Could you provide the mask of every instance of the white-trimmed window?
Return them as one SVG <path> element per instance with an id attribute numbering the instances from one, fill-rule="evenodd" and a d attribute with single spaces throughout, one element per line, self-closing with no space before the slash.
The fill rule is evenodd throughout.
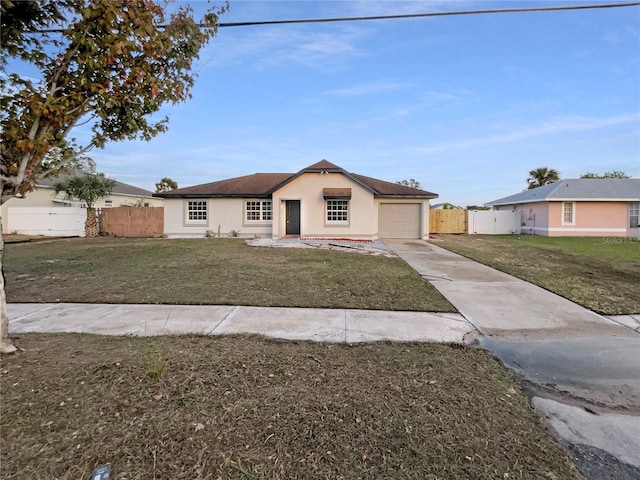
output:
<path id="1" fill-rule="evenodd" d="M 575 202 L 563 202 L 562 207 L 562 225 L 575 225 Z"/>
<path id="2" fill-rule="evenodd" d="M 113 205 L 113 201 L 111 200 L 105 200 L 104 204 L 105 208 L 111 208 Z"/>
<path id="3" fill-rule="evenodd" d="M 629 228 L 638 228 L 640 224 L 640 203 L 629 203 Z"/>
<path id="4" fill-rule="evenodd" d="M 270 221 L 272 220 L 272 201 L 259 201 L 245 201 L 245 219 L 247 222 Z"/>
<path id="5" fill-rule="evenodd" d="M 326 201 L 326 218 L 327 222 L 334 222 L 345 223 L 349 221 L 349 200 L 343 199 L 331 199 Z"/>
<path id="6" fill-rule="evenodd" d="M 186 219 L 188 223 L 206 223 L 208 216 L 208 204 L 207 200 L 190 200 L 187 202 Z"/>

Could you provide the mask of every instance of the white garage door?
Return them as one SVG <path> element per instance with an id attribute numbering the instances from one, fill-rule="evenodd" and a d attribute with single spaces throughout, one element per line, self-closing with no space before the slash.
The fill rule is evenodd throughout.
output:
<path id="1" fill-rule="evenodd" d="M 403 204 L 381 203 L 379 206 L 379 238 L 421 238 L 420 225 L 420 216 L 421 204 Z"/>

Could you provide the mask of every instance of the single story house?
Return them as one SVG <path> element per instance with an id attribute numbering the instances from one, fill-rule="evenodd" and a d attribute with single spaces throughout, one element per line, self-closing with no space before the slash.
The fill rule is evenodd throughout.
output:
<path id="1" fill-rule="evenodd" d="M 56 195 L 53 188 L 54 184 L 63 180 L 68 175 L 61 175 L 55 178 L 42 179 L 39 183 L 37 189 L 28 193 L 22 198 L 17 197 L 9 200 L 1 206 L 2 226 L 3 232 L 8 233 L 8 223 L 9 207 L 81 207 L 85 205 L 81 202 L 76 200 L 66 200 L 63 193 Z M 163 199 L 153 198 L 153 192 L 131 185 L 116 181 L 114 188 L 109 196 L 96 202 L 95 208 L 104 208 L 135 205 L 157 207 L 163 207 Z"/>
<path id="2" fill-rule="evenodd" d="M 639 224 L 640 179 L 566 179 L 499 199 L 485 204 L 496 210 L 519 210 L 521 215 L 522 232 L 547 236 L 602 236 L 637 237 Z"/>
<path id="3" fill-rule="evenodd" d="M 371 240 L 379 238 L 410 238 L 427 239 L 429 234 L 429 201 L 438 196 L 434 193 L 348 172 L 324 159 L 295 173 L 260 173 L 153 194 L 164 199 L 164 234 L 169 237 L 198 237 L 209 235 L 279 238 L 290 237 L 301 238 Z"/>

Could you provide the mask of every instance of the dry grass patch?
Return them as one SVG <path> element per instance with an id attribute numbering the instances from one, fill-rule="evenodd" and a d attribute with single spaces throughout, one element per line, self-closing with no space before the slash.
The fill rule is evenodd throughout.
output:
<path id="1" fill-rule="evenodd" d="M 542 287 L 601 314 L 612 315 L 640 313 L 640 243 L 636 239 L 585 237 L 541 237 L 537 236 L 439 235 L 437 245 Z"/>
<path id="2" fill-rule="evenodd" d="M 344 308 L 384 310 L 455 312 L 451 304 L 400 259 L 325 250 L 248 247 L 241 239 L 202 239 L 186 240 L 105 238 L 101 239 L 73 239 L 48 242 L 6 245 L 5 270 L 7 274 L 7 293 L 9 302 L 59 302 L 123 303 L 205 304 L 298 307 Z"/>
<path id="3" fill-rule="evenodd" d="M 279 343 L 256 337 L 177 337 L 131 338 L 62 334 L 27 334 L 18 339 L 25 352 L 1 359 L 2 415 L 2 477 L 7 478 L 86 478 L 95 466 L 111 462 L 115 479 L 294 479 L 323 478 L 404 479 L 481 478 L 582 479 L 565 452 L 548 435 L 528 400 L 500 363 L 483 351 L 461 346 L 381 343 L 355 346 L 308 343 Z"/>

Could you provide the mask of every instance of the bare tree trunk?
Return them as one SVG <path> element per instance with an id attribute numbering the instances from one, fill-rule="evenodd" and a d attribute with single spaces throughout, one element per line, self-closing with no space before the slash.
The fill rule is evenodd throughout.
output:
<path id="1" fill-rule="evenodd" d="M 85 231 L 86 237 L 91 238 L 99 237 L 98 236 L 99 233 L 96 216 L 96 212 L 94 208 L 87 208 L 87 215 L 85 223 Z"/>
<path id="2" fill-rule="evenodd" d="M 8 326 L 8 317 L 6 311 L 6 306 L 5 279 L 3 259 L 4 249 L 4 244 L 2 228 L 2 219 L 0 216 L 0 298 L 0 354 L 5 354 L 14 353 L 17 349 L 13 344 L 9 337 Z"/>

